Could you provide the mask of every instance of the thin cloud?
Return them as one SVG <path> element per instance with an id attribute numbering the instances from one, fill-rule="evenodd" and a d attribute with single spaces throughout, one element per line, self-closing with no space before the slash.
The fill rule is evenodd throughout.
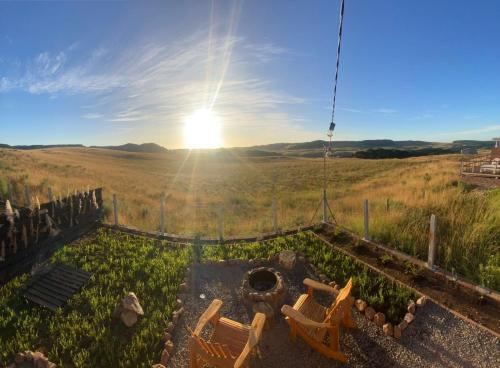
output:
<path id="1" fill-rule="evenodd" d="M 274 88 L 273 81 L 255 74 L 251 67 L 260 63 L 268 62 L 287 50 L 269 43 L 260 45 L 245 43 L 244 39 L 233 37 L 211 37 L 208 50 L 206 35 L 197 33 L 188 38 L 168 44 L 150 44 L 128 47 L 118 54 L 104 48 L 98 48 L 88 53 L 87 57 L 72 58 L 72 47 L 57 53 L 42 52 L 25 64 L 25 73 L 19 78 L 0 77 L 0 91 L 21 90 L 31 94 L 64 95 L 86 95 L 86 104 L 81 108 L 89 111 L 81 117 L 112 123 L 155 123 L 165 125 L 178 131 L 186 116 L 213 102 L 213 108 L 223 119 L 223 125 L 234 127 L 251 125 L 274 132 L 276 126 L 281 130 L 288 128 L 297 134 L 309 132 L 308 123 L 300 120 L 302 116 L 292 116 L 287 112 L 288 106 L 305 103 L 305 99 Z"/>
<path id="2" fill-rule="evenodd" d="M 387 114 L 392 114 L 397 112 L 397 110 L 389 108 L 377 108 L 379 109 L 375 109 L 371 110 L 371 112 Z"/>
<path id="3" fill-rule="evenodd" d="M 82 117 L 86 119 L 100 119 L 104 116 L 102 114 L 94 113 L 87 113 L 89 114 L 84 114 Z"/>
<path id="4" fill-rule="evenodd" d="M 446 136 L 467 135 L 471 135 L 483 133 L 494 132 L 500 132 L 500 125 L 489 125 L 491 126 L 487 126 L 476 129 L 460 131 L 438 133 L 438 135 L 442 136 Z"/>

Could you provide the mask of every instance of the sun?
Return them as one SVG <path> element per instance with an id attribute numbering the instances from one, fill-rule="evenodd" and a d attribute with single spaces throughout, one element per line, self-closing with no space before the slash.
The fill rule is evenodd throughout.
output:
<path id="1" fill-rule="evenodd" d="M 212 110 L 206 109 L 200 109 L 187 117 L 185 121 L 184 130 L 184 137 L 185 147 L 190 149 L 211 148 L 217 148 L 221 146 L 222 142 L 220 132 L 220 119 Z"/>

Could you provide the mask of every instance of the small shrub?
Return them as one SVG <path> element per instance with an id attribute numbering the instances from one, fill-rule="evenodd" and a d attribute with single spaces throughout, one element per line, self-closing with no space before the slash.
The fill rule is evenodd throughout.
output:
<path id="1" fill-rule="evenodd" d="M 383 265 L 386 266 L 392 263 L 393 261 L 393 257 L 391 255 L 385 254 L 378 258 L 379 262 Z"/>

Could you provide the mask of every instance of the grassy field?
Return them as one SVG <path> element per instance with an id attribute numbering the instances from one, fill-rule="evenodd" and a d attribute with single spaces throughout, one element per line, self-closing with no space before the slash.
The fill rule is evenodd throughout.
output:
<path id="1" fill-rule="evenodd" d="M 103 185 L 108 219 L 111 219 L 110 200 L 114 192 L 119 197 L 120 223 L 150 230 L 159 230 L 159 198 L 166 193 L 166 230 L 173 233 L 208 236 L 215 236 L 217 231 L 216 210 L 219 203 L 224 205 L 225 236 L 253 234 L 272 230 L 272 197 L 276 196 L 278 207 L 278 220 L 280 228 L 291 228 L 319 221 L 321 211 L 315 212 L 321 197 L 322 173 L 322 159 L 279 157 L 240 157 L 233 151 L 192 152 L 174 151 L 164 154 L 131 153 L 99 149 L 77 148 L 24 151 L 0 150 L 0 189 L 5 195 L 7 179 L 12 181 L 15 195 L 22 202 L 22 187 L 26 182 L 31 186 L 32 192 L 45 199 L 48 186 L 63 195 L 72 190 Z M 424 259 L 427 255 L 428 223 L 431 212 L 437 214 L 439 251 L 438 263 L 449 270 L 493 288 L 500 289 L 500 193 L 499 189 L 486 191 L 474 190 L 459 180 L 459 155 L 447 155 L 395 160 L 332 159 L 327 162 L 329 201 L 338 222 L 360 234 L 362 233 L 362 200 L 366 198 L 370 203 L 370 233 L 372 238 Z"/>

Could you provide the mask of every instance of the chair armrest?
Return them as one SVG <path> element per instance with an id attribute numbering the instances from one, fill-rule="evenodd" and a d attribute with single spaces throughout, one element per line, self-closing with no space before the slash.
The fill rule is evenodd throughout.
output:
<path id="1" fill-rule="evenodd" d="M 217 319 L 219 318 L 219 310 L 222 305 L 222 301 L 218 299 L 214 299 L 212 302 L 199 319 L 195 329 L 193 333 L 194 335 L 198 336 L 208 322 L 213 320 L 214 318 Z"/>
<path id="2" fill-rule="evenodd" d="M 301 325 L 312 328 L 330 328 L 331 326 L 330 324 L 326 323 L 320 323 L 312 320 L 306 317 L 301 313 L 290 306 L 288 305 L 283 305 L 282 309 L 281 307 L 281 312 L 286 316 L 292 319 Z"/>
<path id="3" fill-rule="evenodd" d="M 333 294 L 337 294 L 337 292 L 333 287 L 311 279 L 310 278 L 306 278 L 303 282 L 308 288 L 326 292 Z M 308 293 L 311 294 L 313 293 Z"/>

